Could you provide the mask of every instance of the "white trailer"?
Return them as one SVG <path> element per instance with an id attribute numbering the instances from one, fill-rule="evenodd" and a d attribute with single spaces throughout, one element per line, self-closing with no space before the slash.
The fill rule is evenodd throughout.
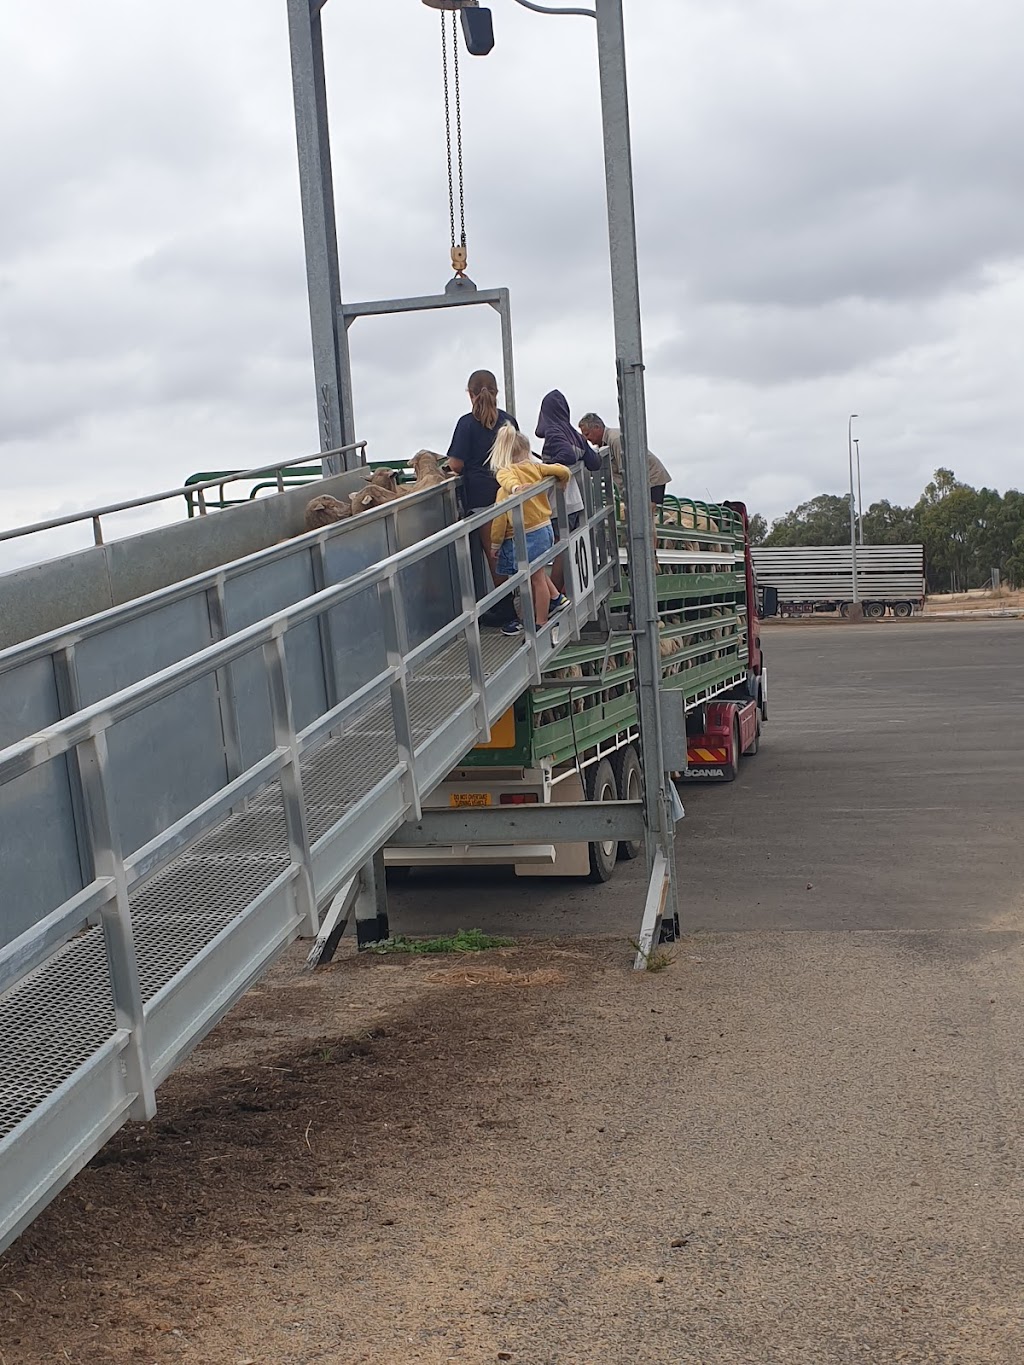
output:
<path id="1" fill-rule="evenodd" d="M 856 548 L 856 593 L 854 589 L 853 552 L 850 546 L 756 547 L 752 552 L 758 590 L 774 589 L 780 614 L 794 615 L 836 611 L 845 616 L 851 603 L 859 600 L 868 619 L 880 619 L 889 611 L 896 617 L 909 617 L 923 605 L 925 594 L 924 549 L 922 545 L 884 546 L 864 545 Z"/>

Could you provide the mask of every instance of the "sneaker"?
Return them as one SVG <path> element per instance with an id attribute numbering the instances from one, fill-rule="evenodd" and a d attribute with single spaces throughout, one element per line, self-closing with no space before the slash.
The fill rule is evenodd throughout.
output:
<path id="1" fill-rule="evenodd" d="M 501 633 L 507 636 L 514 637 L 522 634 L 524 628 L 522 622 L 517 619 L 508 621 L 501 627 Z"/>
<path id="2" fill-rule="evenodd" d="M 549 613 L 553 614 L 563 610 L 572 604 L 567 595 L 563 592 L 556 598 L 551 601 L 549 607 Z"/>

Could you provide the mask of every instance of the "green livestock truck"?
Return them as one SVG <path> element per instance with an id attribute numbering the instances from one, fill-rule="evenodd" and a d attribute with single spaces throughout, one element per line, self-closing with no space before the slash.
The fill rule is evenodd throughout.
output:
<path id="1" fill-rule="evenodd" d="M 767 711 L 767 678 L 762 654 L 746 510 L 740 503 L 715 504 L 668 498 L 657 512 L 657 587 L 663 695 L 667 712 L 675 695 L 683 700 L 673 708 L 685 718 L 685 762 L 680 761 L 679 779 L 734 780 L 742 754 L 756 754 Z M 638 799 L 641 789 L 633 651 L 629 623 L 628 563 L 620 549 L 621 586 L 612 602 L 611 631 L 588 635 L 561 651 L 538 685 L 528 689 L 493 727 L 489 741 L 474 748 L 424 804 L 427 809 Z M 388 845 L 385 864 L 394 871 L 420 866 L 513 865 L 519 876 L 566 876 L 608 880 L 618 860 L 636 857 L 642 850 L 639 845 L 614 841 L 588 844 L 507 844 L 421 848 Z"/>

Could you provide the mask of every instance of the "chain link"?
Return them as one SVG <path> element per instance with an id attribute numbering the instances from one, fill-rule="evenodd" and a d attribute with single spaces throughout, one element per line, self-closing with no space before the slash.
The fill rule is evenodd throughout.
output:
<path id="1" fill-rule="evenodd" d="M 453 168 L 449 87 L 447 41 L 444 10 L 440 12 L 442 57 L 447 157 L 450 221 L 451 243 L 453 249 L 456 244 Z"/>
<path id="2" fill-rule="evenodd" d="M 452 22 L 456 127 L 460 220 L 461 246 L 466 247 L 464 187 L 461 111 L 461 89 L 459 72 L 458 11 L 452 11 Z M 452 233 L 454 247 L 454 216 L 453 214 Z"/>

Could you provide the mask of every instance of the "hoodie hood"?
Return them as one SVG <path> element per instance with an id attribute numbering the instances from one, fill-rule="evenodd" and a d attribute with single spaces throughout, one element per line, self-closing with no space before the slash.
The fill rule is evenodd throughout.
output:
<path id="1" fill-rule="evenodd" d="M 537 437 L 543 440 L 559 431 L 564 432 L 566 428 L 572 435 L 577 435 L 571 425 L 569 405 L 563 394 L 557 390 L 553 390 L 543 398 L 536 432 Z"/>

